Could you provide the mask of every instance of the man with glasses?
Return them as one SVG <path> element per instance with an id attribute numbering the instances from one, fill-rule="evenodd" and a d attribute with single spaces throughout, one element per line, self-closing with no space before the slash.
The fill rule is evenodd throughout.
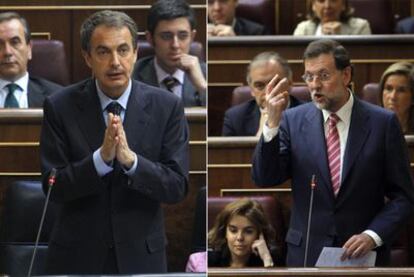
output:
<path id="1" fill-rule="evenodd" d="M 234 36 L 257 35 L 268 35 L 269 33 L 267 29 L 262 25 L 253 21 L 240 17 L 236 17 L 236 8 L 238 4 L 238 0 L 208 0 L 208 18 L 209 22 L 208 27 L 208 36 Z"/>
<path id="2" fill-rule="evenodd" d="M 139 60 L 136 65 L 133 75 L 135 79 L 139 80 L 151 85 L 163 88 L 175 94 L 181 98 L 185 106 L 205 106 L 206 100 L 206 93 L 207 83 L 205 77 L 206 68 L 205 63 L 199 61 L 198 57 L 189 54 L 191 44 L 196 34 L 194 12 L 188 4 L 183 0 L 160 0 L 153 4 L 149 11 L 147 19 L 147 29 L 146 36 L 148 41 L 154 48 L 155 52 L 155 56 L 146 57 Z"/>
<path id="3" fill-rule="evenodd" d="M 332 40 L 318 40 L 309 44 L 304 53 L 305 79 L 311 93 L 313 103 L 304 104 L 294 109 L 286 110 L 288 95 L 286 91 L 289 85 L 288 79 L 276 75 L 267 86 L 265 103 L 269 116 L 254 155 L 253 170 L 253 179 L 258 186 L 270 186 L 280 184 L 291 178 L 292 195 L 293 199 L 289 229 L 286 238 L 288 249 L 287 266 L 303 266 L 304 262 L 311 188 L 311 180 L 315 179 L 312 219 L 310 225 L 310 238 L 306 266 L 314 266 L 323 247 L 342 247 L 344 251 L 341 260 L 360 258 L 372 250 L 377 252 L 376 266 L 390 265 L 390 246 L 399 229 L 405 222 L 414 209 L 414 191 L 406 145 L 398 120 L 394 113 L 360 100 L 347 88 L 352 78 L 352 68 L 348 53 L 344 47 Z"/>
<path id="4" fill-rule="evenodd" d="M 262 131 L 263 125 L 267 117 L 267 112 L 264 105 L 265 95 L 265 88 L 268 82 L 277 74 L 283 77 L 287 77 L 289 84 L 288 91 L 292 82 L 292 72 L 286 60 L 285 60 L 275 52 L 262 52 L 253 58 L 248 67 L 246 79 L 251 91 L 251 95 L 255 98 L 244 103 L 232 107 L 225 112 L 224 121 L 222 132 L 222 136 L 253 136 L 260 135 Z M 302 103 L 293 96 L 289 96 L 289 107 L 294 107 Z"/>

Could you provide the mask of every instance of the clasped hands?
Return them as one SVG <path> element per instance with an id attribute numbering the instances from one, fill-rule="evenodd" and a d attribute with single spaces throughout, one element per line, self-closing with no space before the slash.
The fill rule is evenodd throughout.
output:
<path id="1" fill-rule="evenodd" d="M 259 237 L 259 239 L 255 240 L 252 245 L 252 251 L 261 258 L 264 264 L 264 267 L 273 267 L 274 265 L 272 257 L 267 246 L 266 242 L 262 233 L 261 233 Z"/>
<path id="2" fill-rule="evenodd" d="M 104 140 L 100 152 L 101 156 L 105 163 L 109 164 L 116 158 L 121 165 L 127 169 L 130 169 L 133 165 L 135 161 L 135 154 L 129 148 L 125 133 L 120 116 L 109 113 L 107 120 L 108 123 L 105 131 Z"/>

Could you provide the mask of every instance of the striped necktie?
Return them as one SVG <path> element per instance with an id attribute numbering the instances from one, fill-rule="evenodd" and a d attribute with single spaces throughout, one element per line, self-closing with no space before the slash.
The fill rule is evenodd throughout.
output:
<path id="1" fill-rule="evenodd" d="M 173 88 L 177 85 L 178 85 L 178 80 L 175 78 L 171 76 L 170 76 L 168 77 L 167 77 L 162 81 L 163 83 L 166 87 L 168 91 L 173 92 Z"/>
<path id="2" fill-rule="evenodd" d="M 19 108 L 19 105 L 14 93 L 19 87 L 18 85 L 14 83 L 11 83 L 7 85 L 9 92 L 5 100 L 4 105 L 5 108 Z"/>
<path id="3" fill-rule="evenodd" d="M 340 180 L 341 158 L 341 154 L 339 134 L 337 128 L 337 122 L 341 119 L 335 114 L 333 113 L 329 116 L 328 123 L 327 149 L 328 160 L 331 177 L 332 185 L 335 196 L 338 194 L 340 187 Z"/>

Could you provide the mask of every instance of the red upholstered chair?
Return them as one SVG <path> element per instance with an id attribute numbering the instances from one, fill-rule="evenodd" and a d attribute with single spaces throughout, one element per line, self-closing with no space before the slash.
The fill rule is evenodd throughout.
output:
<path id="1" fill-rule="evenodd" d="M 152 46 L 146 41 L 139 41 L 138 44 L 139 45 L 138 52 L 138 59 L 142 58 L 147 56 L 154 55 L 154 50 Z M 199 42 L 195 41 L 191 43 L 190 50 L 190 54 L 198 57 L 200 61 L 205 61 L 205 52 L 203 48 L 203 45 Z"/>
<path id="2" fill-rule="evenodd" d="M 367 83 L 363 88 L 361 95 L 361 99 L 373 104 L 377 105 L 381 105 L 380 100 L 380 91 L 379 84 L 377 83 Z"/>
<path id="3" fill-rule="evenodd" d="M 282 205 L 274 198 L 270 196 L 252 196 L 248 198 L 256 201 L 261 204 L 268 219 L 273 226 L 276 232 L 276 243 L 281 251 L 281 253 L 285 253 L 286 245 L 285 247 L 284 238 L 287 230 L 286 225 L 282 211 Z M 213 227 L 215 220 L 217 216 L 224 207 L 228 204 L 240 198 L 241 197 L 208 197 L 208 231 Z"/>
<path id="4" fill-rule="evenodd" d="M 234 89 L 232 93 L 232 97 L 231 106 L 237 105 L 247 101 L 253 98 L 251 94 L 251 91 L 249 86 L 239 86 Z M 305 86 L 295 86 L 291 88 L 290 94 L 299 100 L 303 102 L 307 102 L 311 101 L 311 97 L 308 88 Z"/>
<path id="5" fill-rule="evenodd" d="M 392 13 L 392 1 L 386 0 L 349 0 L 350 5 L 355 8 L 355 16 L 363 18 L 369 21 L 372 33 L 375 34 L 393 34 L 395 25 L 394 16 Z"/>
<path id="6" fill-rule="evenodd" d="M 234 106 L 243 103 L 252 99 L 253 99 L 253 96 L 251 95 L 251 91 L 249 86 L 240 86 L 238 87 L 237 87 L 233 90 L 232 95 L 231 106 Z"/>
<path id="7" fill-rule="evenodd" d="M 35 76 L 41 77 L 53 82 L 63 85 L 68 85 L 70 80 L 65 51 L 63 42 L 56 40 L 41 40 L 34 39 L 32 42 L 32 60 L 28 64 L 28 72 Z"/>
<path id="8" fill-rule="evenodd" d="M 275 0 L 239 0 L 238 5 L 236 9 L 236 16 L 242 17 L 253 21 L 263 25 L 269 30 L 271 34 L 275 34 Z"/>

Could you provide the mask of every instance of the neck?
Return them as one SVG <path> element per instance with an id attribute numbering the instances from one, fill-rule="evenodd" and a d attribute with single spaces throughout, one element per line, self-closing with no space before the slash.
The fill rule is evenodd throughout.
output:
<path id="1" fill-rule="evenodd" d="M 232 255 L 230 265 L 231 268 L 241 268 L 246 267 L 249 257 L 250 256 L 246 256 L 240 257 Z"/>
<path id="2" fill-rule="evenodd" d="M 157 62 L 158 66 L 159 66 L 167 73 L 171 75 L 173 75 L 177 69 L 178 68 L 172 67 L 167 66 L 165 63 L 164 63 L 159 60 L 161 59 L 157 59 Z"/>

